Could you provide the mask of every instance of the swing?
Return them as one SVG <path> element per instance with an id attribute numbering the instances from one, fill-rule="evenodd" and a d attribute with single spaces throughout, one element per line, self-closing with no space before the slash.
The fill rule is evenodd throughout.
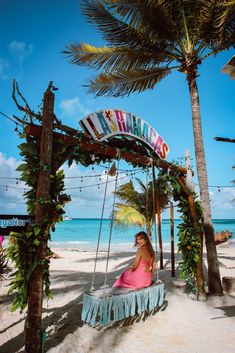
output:
<path id="1" fill-rule="evenodd" d="M 151 286 L 139 289 L 127 288 L 112 288 L 107 285 L 107 275 L 111 241 L 113 224 L 113 218 L 115 203 L 116 192 L 118 176 L 118 167 L 115 174 L 112 172 L 116 169 L 114 163 L 107 174 L 100 223 L 95 262 L 91 288 L 89 292 L 85 293 L 83 297 L 83 304 L 81 318 L 83 322 L 93 327 L 98 326 L 104 326 L 131 318 L 141 318 L 147 315 L 153 314 L 163 305 L 165 293 L 164 290 L 164 284 L 158 279 L 158 269 L 157 272 L 157 282 L 153 283 Z M 104 285 L 95 291 L 94 283 L 98 253 L 103 217 L 109 175 L 116 175 L 115 179 L 114 196 L 111 217 L 110 231 L 109 238 Z M 154 183 L 152 183 L 153 189 L 153 203 L 154 201 Z M 155 239 L 156 237 L 156 225 L 154 221 L 155 227 Z M 148 167 L 147 172 L 146 184 L 148 179 Z"/>

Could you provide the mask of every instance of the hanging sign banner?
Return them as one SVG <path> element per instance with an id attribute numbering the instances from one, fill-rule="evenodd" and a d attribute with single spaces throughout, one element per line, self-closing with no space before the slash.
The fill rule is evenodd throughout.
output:
<path id="1" fill-rule="evenodd" d="M 19 233 L 27 228 L 27 226 L 31 225 L 33 220 L 32 217 L 31 217 L 27 215 L 0 215 L 0 235 L 9 235 L 11 231 L 12 232 L 19 232 Z"/>
<path id="2" fill-rule="evenodd" d="M 169 152 L 169 148 L 164 140 L 154 128 L 139 117 L 133 114 L 124 111 L 118 110 L 107 109 L 92 113 L 88 115 L 79 122 L 83 130 L 91 136 L 95 140 L 102 141 L 116 135 L 127 135 L 137 139 L 148 145 L 152 150 L 154 150 L 161 159 L 165 159 Z"/>

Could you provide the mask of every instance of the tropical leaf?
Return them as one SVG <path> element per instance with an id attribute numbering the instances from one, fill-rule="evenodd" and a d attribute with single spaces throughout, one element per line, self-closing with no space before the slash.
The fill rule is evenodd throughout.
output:
<path id="1" fill-rule="evenodd" d="M 118 188 L 116 192 L 116 196 L 121 200 L 126 203 L 126 202 L 131 206 L 136 206 L 139 202 L 139 195 L 137 191 L 136 191 L 132 182 L 132 181 L 129 182 L 124 184 L 119 187 Z"/>
<path id="2" fill-rule="evenodd" d="M 82 2 L 82 10 L 88 21 L 97 27 L 111 47 L 105 47 L 97 48 L 88 44 L 71 44 L 65 52 L 73 63 L 90 66 L 102 71 L 88 83 L 91 92 L 98 95 L 121 96 L 128 95 L 133 92 L 140 92 L 153 87 L 170 72 L 169 64 L 174 60 L 180 64 L 173 67 L 178 70 L 181 65 L 181 71 L 188 73 L 185 67 L 196 66 L 207 57 L 235 45 L 235 5 L 234 0 L 180 0 L 133 0 L 90 0 Z"/>
<path id="3" fill-rule="evenodd" d="M 108 74 L 101 74 L 89 82 L 89 92 L 94 93 L 98 96 L 102 95 L 113 96 L 127 96 L 134 92 L 141 92 L 149 88 L 153 89 L 155 85 L 168 75 L 171 71 L 171 69 L 166 67 L 163 67 L 154 69 L 133 71 L 123 71 L 119 70 L 118 72 L 107 75 Z"/>
<path id="4" fill-rule="evenodd" d="M 161 186 L 165 184 L 161 177 L 158 177 L 154 184 L 155 203 L 155 207 L 153 203 L 153 188 L 152 182 L 148 183 L 148 186 L 145 185 L 141 179 L 135 178 L 138 183 L 139 192 L 135 188 L 132 182 L 129 182 L 120 186 L 116 191 L 116 195 L 119 200 L 123 201 L 123 203 L 117 203 L 115 207 L 114 218 L 115 222 L 113 223 L 118 227 L 122 227 L 122 222 L 124 228 L 130 225 L 136 225 L 142 227 L 147 224 L 151 229 L 155 216 L 154 211 L 157 212 L 157 205 L 161 206 L 160 207 L 160 212 L 165 209 L 169 202 L 169 199 L 171 195 L 167 189 Z"/>
<path id="5" fill-rule="evenodd" d="M 234 1 L 213 1 L 207 0 L 202 2 L 200 16 L 198 19 L 198 26 L 200 33 L 200 39 L 204 41 L 204 46 L 208 45 L 208 48 L 214 51 L 220 51 L 229 48 L 232 44 L 234 47 L 235 31 L 235 6 Z"/>
<path id="6" fill-rule="evenodd" d="M 116 209 L 114 213 L 114 226 L 118 227 L 119 228 L 125 229 L 131 226 L 137 226 L 141 227 L 145 226 L 146 222 L 144 215 L 134 208 L 130 206 L 120 204 L 116 206 Z"/>
<path id="7" fill-rule="evenodd" d="M 177 58 L 174 54 L 166 50 L 158 50 L 157 54 L 153 54 L 148 51 L 144 52 L 143 50 L 134 50 L 127 47 L 116 47 L 110 48 L 106 46 L 102 47 L 97 47 L 84 43 L 79 44 L 72 44 L 68 46 L 64 53 L 68 55 L 72 63 L 89 66 L 96 69 L 100 69 L 103 65 L 103 72 L 107 73 L 111 73 L 114 71 L 122 70 L 129 71 L 145 69 L 150 69 L 161 63 L 170 63 Z"/>
<path id="8" fill-rule="evenodd" d="M 88 21 L 95 25 L 100 32 L 102 32 L 103 36 L 106 41 L 112 45 L 119 46 L 124 44 L 129 46 L 130 48 L 144 50 L 152 48 L 154 51 L 154 45 L 156 44 L 157 38 L 155 38 L 154 44 L 150 38 L 149 34 L 134 27 L 122 21 L 111 14 L 105 7 L 101 1 L 84 1 L 82 9 L 83 14 L 87 17 Z"/>

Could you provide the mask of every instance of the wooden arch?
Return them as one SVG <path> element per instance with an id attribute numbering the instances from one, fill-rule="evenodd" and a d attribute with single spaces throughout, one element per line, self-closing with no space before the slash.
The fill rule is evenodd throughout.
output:
<path id="1" fill-rule="evenodd" d="M 175 170 L 179 172 L 178 182 L 187 198 L 194 224 L 197 227 L 198 218 L 194 202 L 193 194 L 188 188 L 185 182 L 185 177 L 187 173 L 187 168 L 170 163 L 165 160 L 161 159 L 144 146 L 132 140 L 127 140 L 124 147 L 120 139 L 113 139 L 103 142 L 93 140 L 86 132 L 82 132 L 61 124 L 54 113 L 54 94 L 52 91 L 53 87 L 51 83 L 44 94 L 43 103 L 43 110 L 41 120 L 41 125 L 36 125 L 32 123 L 28 124 L 25 129 L 26 133 L 26 139 L 32 137 L 37 140 L 40 146 L 40 165 L 46 165 L 48 168 L 41 168 L 38 174 L 36 196 L 37 199 L 50 199 L 50 192 L 51 178 L 71 155 L 72 150 L 74 145 L 79 146 L 80 150 L 85 152 L 89 155 L 98 156 L 99 158 L 110 159 L 120 158 L 139 166 L 149 166 L 151 161 L 153 165 L 166 171 L 171 170 Z M 28 290 L 28 306 L 26 332 L 26 338 L 25 349 L 27 353 L 40 353 L 42 344 L 40 331 L 42 318 L 43 286 L 43 265 L 38 265 L 33 272 L 29 281 Z M 35 223 L 44 227 L 45 231 L 41 238 L 41 242 L 38 248 L 38 257 L 45 260 L 48 238 L 48 225 L 43 224 L 43 220 L 45 216 L 45 211 L 42 203 L 37 202 L 35 208 L 34 217 Z M 64 153 L 56 161 L 52 159 L 53 145 L 53 140 L 61 140 L 66 147 Z M 201 259 L 198 263 L 197 280 L 197 285 L 199 292 L 204 293 L 202 264 Z M 28 115 L 32 113 L 26 105 Z M 24 109 L 17 104 L 18 108 L 25 111 Z M 89 160 L 85 165 L 89 165 Z"/>

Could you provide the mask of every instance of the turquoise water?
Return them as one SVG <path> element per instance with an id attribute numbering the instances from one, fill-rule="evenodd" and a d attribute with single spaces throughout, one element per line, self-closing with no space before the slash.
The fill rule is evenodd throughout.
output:
<path id="1" fill-rule="evenodd" d="M 67 220 L 57 224 L 55 232 L 51 234 L 52 241 L 51 246 L 54 247 L 61 247 L 78 249 L 83 250 L 94 250 L 96 249 L 100 225 L 100 219 L 73 219 L 71 220 Z M 123 250 L 130 251 L 134 249 L 133 244 L 135 234 L 142 229 L 135 227 L 131 227 L 130 229 L 123 231 L 114 227 L 112 232 L 111 249 L 112 251 L 119 250 Z M 214 219 L 213 224 L 216 232 L 220 232 L 222 230 L 231 230 L 233 233 L 232 241 L 235 242 L 235 219 Z M 110 231 L 110 220 L 105 219 L 102 224 L 102 228 L 100 242 L 100 250 L 107 250 Z M 169 247 L 170 243 L 170 220 L 162 220 L 162 237 L 165 248 Z M 177 226 L 181 223 L 181 219 L 176 219 L 174 225 L 175 243 L 177 243 Z"/>

